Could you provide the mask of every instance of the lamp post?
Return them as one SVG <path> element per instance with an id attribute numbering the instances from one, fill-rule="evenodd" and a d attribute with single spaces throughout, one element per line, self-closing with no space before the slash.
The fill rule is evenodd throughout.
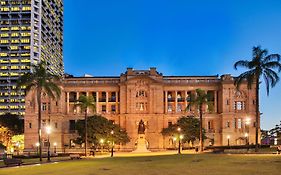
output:
<path id="1" fill-rule="evenodd" d="M 245 135 L 246 139 L 246 145 L 249 145 L 249 136 L 250 130 L 249 126 L 250 128 L 251 119 L 250 118 L 246 118 L 245 125 L 246 129 L 245 127 L 246 131 Z M 248 148 L 249 150 L 249 147 Z"/>
<path id="2" fill-rule="evenodd" d="M 230 145 L 230 135 L 227 135 L 227 141 L 229 147 Z"/>
<path id="3" fill-rule="evenodd" d="M 179 127 L 177 128 L 178 134 L 178 154 L 181 154 L 181 140 L 180 136 L 181 128 Z"/>
<path id="4" fill-rule="evenodd" d="M 113 137 L 114 131 L 112 129 L 111 133 L 112 141 L 111 153 L 111 157 L 113 157 L 113 155 L 114 149 L 113 151 L 114 147 L 114 142 Z"/>
<path id="5" fill-rule="evenodd" d="M 39 155 L 39 145 L 40 145 L 38 141 L 36 144 L 35 143 L 37 150 L 36 148 L 37 152 L 37 155 Z"/>
<path id="6" fill-rule="evenodd" d="M 48 144 L 48 148 L 47 157 L 47 161 L 50 161 L 50 141 L 51 127 L 49 126 L 46 127 L 46 131 L 48 138 L 48 142 L 47 140 Z"/>
<path id="7" fill-rule="evenodd" d="M 54 147 L 54 154 L 56 154 L 56 150 L 57 144 L 56 142 L 53 143 Z"/>

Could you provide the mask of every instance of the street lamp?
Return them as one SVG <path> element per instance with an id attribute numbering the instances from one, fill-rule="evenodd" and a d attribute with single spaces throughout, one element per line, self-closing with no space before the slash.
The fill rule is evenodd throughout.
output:
<path id="1" fill-rule="evenodd" d="M 180 133 L 181 129 L 180 127 L 177 128 L 178 134 L 178 140 L 179 138 L 178 143 L 178 154 L 181 154 L 181 137 Z"/>
<path id="2" fill-rule="evenodd" d="M 227 139 L 228 143 L 227 141 L 229 147 L 230 145 L 230 135 L 227 135 Z"/>
<path id="3" fill-rule="evenodd" d="M 113 151 L 114 147 L 114 142 L 113 137 L 114 131 L 112 129 L 111 133 L 112 141 L 111 153 L 111 157 L 113 157 L 113 155 L 114 149 Z"/>
<path id="4" fill-rule="evenodd" d="M 56 150 L 57 144 L 56 142 L 53 143 L 54 147 L 54 154 L 56 154 Z"/>
<path id="5" fill-rule="evenodd" d="M 51 127 L 49 126 L 46 127 L 46 131 L 48 138 L 48 142 L 47 140 L 48 144 L 48 150 L 47 157 L 48 155 L 47 160 L 48 161 L 50 161 L 50 141 Z"/>

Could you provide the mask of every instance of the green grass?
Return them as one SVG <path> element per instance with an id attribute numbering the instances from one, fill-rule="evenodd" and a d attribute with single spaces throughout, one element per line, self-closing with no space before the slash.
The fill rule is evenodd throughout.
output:
<path id="1" fill-rule="evenodd" d="M 172 155 L 160 156 L 138 157 L 125 157 L 103 158 L 88 159 L 62 162 L 51 164 L 46 164 L 38 166 L 31 166 L 16 168 L 5 168 L 0 169 L 0 175 L 16 174 L 23 175 L 101 175 L 175 175 L 219 175 L 225 174 L 228 175 L 264 175 L 262 174 L 271 175 L 279 175 L 281 172 L 281 156 L 275 155 L 230 155 L 222 154 L 224 155 L 204 154 L 193 154 L 187 155 Z"/>

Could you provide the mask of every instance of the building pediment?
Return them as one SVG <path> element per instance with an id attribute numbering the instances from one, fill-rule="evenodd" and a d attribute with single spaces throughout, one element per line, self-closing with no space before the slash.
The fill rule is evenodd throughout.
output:
<path id="1" fill-rule="evenodd" d="M 132 68 L 128 68 L 126 72 L 123 74 L 121 74 L 120 81 L 121 83 L 130 84 L 134 84 L 138 82 L 143 83 L 141 84 L 147 83 L 149 84 L 154 83 L 158 83 L 162 82 L 163 78 L 162 74 L 157 72 L 156 69 L 157 68 L 151 68 L 148 70 L 133 70 Z"/>
<path id="2" fill-rule="evenodd" d="M 127 77 L 126 81 L 124 81 L 124 83 L 129 84 L 134 84 L 143 85 L 141 86 L 150 84 L 155 83 L 160 83 L 160 81 L 159 80 L 155 80 L 155 79 L 149 76 L 145 75 L 136 75 L 138 76 Z"/>

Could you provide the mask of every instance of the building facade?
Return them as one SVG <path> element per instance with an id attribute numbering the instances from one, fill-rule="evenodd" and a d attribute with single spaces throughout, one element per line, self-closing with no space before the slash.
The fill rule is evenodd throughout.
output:
<path id="1" fill-rule="evenodd" d="M 64 72 L 63 63 L 62 49 L 63 41 L 63 4 L 62 0 L 0 0 L 0 51 L 0 114 L 7 113 L 23 114 L 25 109 L 24 87 L 21 91 L 16 90 L 16 82 L 19 76 L 27 72 L 31 71 L 30 64 L 35 64 L 43 60 L 47 62 L 49 71 L 62 76 Z"/>
<path id="2" fill-rule="evenodd" d="M 193 116 L 195 112 L 193 108 L 185 110 L 188 105 L 188 97 L 199 88 L 213 94 L 213 98 L 214 110 L 208 111 L 206 105 L 204 108 L 203 123 L 208 139 L 205 140 L 205 145 L 236 145 L 251 144 L 255 142 L 255 89 L 248 90 L 246 84 L 241 85 L 239 92 L 234 85 L 234 79 L 231 75 L 213 76 L 164 76 L 156 71 L 156 67 L 149 70 L 135 70 L 128 68 L 126 72 L 117 77 L 74 77 L 66 78 L 61 82 L 62 94 L 59 100 L 51 100 L 44 93 L 42 99 L 42 126 L 50 125 L 53 129 L 53 133 L 50 135 L 51 145 L 56 142 L 57 148 L 80 147 L 72 142 L 77 136 L 77 132 L 75 132 L 75 122 L 79 119 L 83 119 L 84 115 L 79 108 L 75 106 L 76 100 L 82 95 L 93 96 L 96 100 L 96 112 L 117 124 L 127 131 L 131 140 L 127 145 L 118 145 L 120 150 L 132 151 L 136 148 L 136 144 L 138 137 L 138 123 L 142 120 L 146 128 L 144 133 L 148 146 L 148 150 L 155 151 L 174 147 L 175 145 L 169 137 L 163 137 L 161 133 L 162 129 L 169 126 L 167 125 L 176 123 L 179 118 L 183 116 Z M 30 92 L 26 98 L 25 131 L 25 150 L 31 150 L 36 148 L 37 137 L 37 124 L 38 108 L 36 104 L 36 94 Z M 43 139 L 47 137 L 43 129 Z M 89 115 L 94 114 L 89 108 Z"/>

